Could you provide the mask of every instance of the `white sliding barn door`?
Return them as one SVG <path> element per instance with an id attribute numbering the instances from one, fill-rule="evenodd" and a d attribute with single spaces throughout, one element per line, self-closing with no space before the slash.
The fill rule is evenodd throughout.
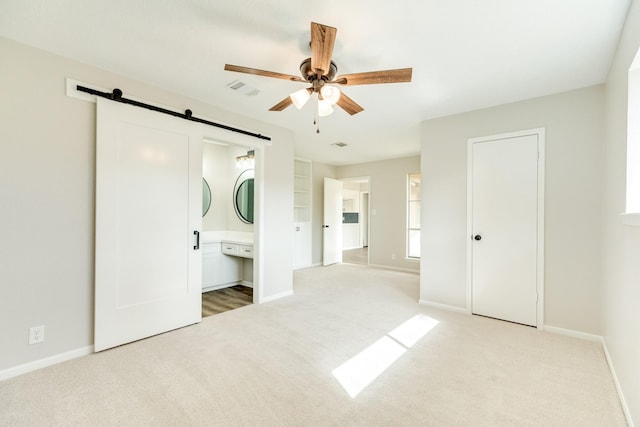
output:
<path id="1" fill-rule="evenodd" d="M 95 299 L 95 351 L 102 350 L 198 322 L 201 318 L 201 251 L 196 244 L 201 230 L 202 178 L 202 134 L 200 125 L 140 108 L 98 98 L 97 109 Z"/>
<path id="2" fill-rule="evenodd" d="M 543 202 L 539 163 L 540 134 L 525 134 L 512 136 L 498 136 L 494 139 L 475 141 L 470 144 L 471 184 L 471 222 L 470 226 L 472 307 L 473 313 L 533 326 L 541 325 L 538 318 L 542 301 L 538 297 L 542 281 L 542 232 Z"/>
<path id="3" fill-rule="evenodd" d="M 343 229 L 342 224 L 343 182 L 332 178 L 324 177 L 324 197 L 323 220 L 323 266 L 329 265 L 342 262 L 343 237 L 342 235 Z"/>

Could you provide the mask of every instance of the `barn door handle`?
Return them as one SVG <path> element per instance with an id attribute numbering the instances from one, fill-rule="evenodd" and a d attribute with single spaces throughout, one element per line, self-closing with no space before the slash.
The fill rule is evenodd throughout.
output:
<path id="1" fill-rule="evenodd" d="M 193 248 L 194 250 L 198 250 L 200 247 L 200 232 L 196 230 L 195 232 L 194 230 L 194 234 L 196 237 L 196 244 Z"/>
<path id="2" fill-rule="evenodd" d="M 475 235 L 474 238 L 474 240 L 479 241 L 482 239 L 482 236 L 478 234 L 479 235 Z"/>

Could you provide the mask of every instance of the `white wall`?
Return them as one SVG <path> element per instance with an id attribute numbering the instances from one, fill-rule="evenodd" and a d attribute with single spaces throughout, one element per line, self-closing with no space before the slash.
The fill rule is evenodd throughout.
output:
<path id="1" fill-rule="evenodd" d="M 294 138 L 291 132 L 235 114 L 117 75 L 0 38 L 0 121 L 0 199 L 2 203 L 0 216 L 0 370 L 93 345 L 95 133 L 95 104 L 65 96 L 65 79 L 69 77 L 106 88 L 120 88 L 128 95 L 181 109 L 191 108 L 197 117 L 206 117 L 271 136 L 273 145 L 264 149 L 261 167 L 265 177 L 263 200 L 264 218 L 261 237 L 265 250 L 262 260 L 264 277 L 262 293 L 267 297 L 292 291 L 291 233 L 293 217 L 293 154 Z M 28 346 L 28 327 L 45 324 L 45 343 Z"/>
<path id="2" fill-rule="evenodd" d="M 258 228 L 257 232 L 263 256 L 258 268 L 263 270 L 265 283 L 260 287 L 261 298 L 273 298 L 286 295 L 293 292 L 293 260 L 292 253 L 294 234 L 293 198 L 294 156 L 294 140 L 292 134 L 287 131 L 276 133 L 272 131 L 269 135 L 273 137 L 273 145 L 256 153 L 256 177 L 263 172 L 264 179 L 261 184 L 266 187 L 261 192 L 261 200 L 257 202 L 256 211 L 262 209 L 265 221 L 253 224 Z"/>
<path id="3" fill-rule="evenodd" d="M 420 156 L 410 157 L 336 167 L 337 175 L 340 179 L 369 176 L 370 206 L 371 212 L 370 223 L 369 260 L 370 264 L 415 271 L 419 271 L 421 265 L 416 261 L 406 259 L 407 209 L 407 174 L 420 172 Z"/>
<path id="4" fill-rule="evenodd" d="M 606 141 L 603 152 L 605 168 L 604 181 L 604 201 L 602 205 L 603 223 L 602 231 L 604 247 L 603 254 L 604 265 L 602 278 L 603 286 L 602 298 L 603 302 L 603 336 L 617 375 L 627 406 L 628 411 L 636 425 L 640 422 L 640 322 L 640 311 L 638 307 L 640 299 L 640 227 L 623 226 L 619 214 L 625 211 L 627 108 L 627 72 L 640 45 L 640 3 L 633 2 L 629 11 L 624 30 L 607 81 L 606 106 Z M 634 117 L 632 123 L 636 125 L 640 122 L 640 118 Z"/>
<path id="5" fill-rule="evenodd" d="M 230 180 L 228 170 L 228 153 L 227 146 L 218 145 L 210 143 L 203 143 L 203 176 L 207 181 L 211 190 L 211 205 L 209 210 L 203 218 L 203 230 L 208 231 L 227 230 L 227 209 L 229 204 L 232 203 L 232 189 L 233 183 L 229 183 Z"/>
<path id="6" fill-rule="evenodd" d="M 598 86 L 422 122 L 422 226 L 421 299 L 462 308 L 466 307 L 466 207 L 467 142 L 470 138 L 541 127 L 546 129 L 545 272 L 545 324 L 592 334 L 601 334 L 600 309 L 600 263 L 601 257 L 600 214 L 602 170 L 601 148 L 604 135 L 604 86 Z"/>

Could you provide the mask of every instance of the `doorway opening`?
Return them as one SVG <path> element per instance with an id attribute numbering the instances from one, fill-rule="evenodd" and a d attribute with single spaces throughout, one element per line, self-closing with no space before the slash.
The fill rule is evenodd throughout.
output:
<path id="1" fill-rule="evenodd" d="M 370 208 L 369 210 L 370 188 L 369 177 L 342 178 L 343 186 L 342 211 L 342 224 L 343 230 L 342 237 L 342 262 L 347 263 L 363 265 L 369 265 L 369 220 Z"/>
<path id="2" fill-rule="evenodd" d="M 253 256 L 255 200 L 254 165 L 256 152 L 246 147 L 206 139 L 203 143 L 203 178 L 206 183 L 203 187 L 202 248 L 202 318 L 251 304 L 254 300 L 254 261 Z"/>

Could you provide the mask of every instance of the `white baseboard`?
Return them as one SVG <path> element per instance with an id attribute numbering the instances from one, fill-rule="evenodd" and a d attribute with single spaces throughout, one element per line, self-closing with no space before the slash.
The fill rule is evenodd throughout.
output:
<path id="1" fill-rule="evenodd" d="M 604 339 L 599 335 L 591 334 L 573 330 L 552 326 L 548 325 L 544 325 L 542 330 L 549 332 L 557 334 L 590 341 L 602 343 Z"/>
<path id="2" fill-rule="evenodd" d="M 601 336 L 568 329 L 545 325 L 543 330 L 553 333 L 600 343 L 602 346 L 605 356 L 620 402 L 625 418 L 629 427 L 634 427 L 635 425 L 632 419 L 631 414 L 618 379 L 614 366 L 607 347 L 605 339 Z"/>
<path id="3" fill-rule="evenodd" d="M 465 308 L 444 304 L 433 302 L 428 300 L 420 299 L 419 302 L 422 306 L 423 305 L 435 308 L 442 309 L 459 313 L 465 314 L 469 314 L 468 310 Z"/>
<path id="4" fill-rule="evenodd" d="M 260 299 L 259 304 L 270 302 L 278 299 L 293 295 L 294 294 L 293 290 L 289 290 L 291 291 L 286 291 L 281 293 L 270 296 L 264 297 Z"/>
<path id="5" fill-rule="evenodd" d="M 293 270 L 299 270 L 322 266 L 322 263 L 316 263 L 307 265 L 304 266 L 294 267 Z"/>
<path id="6" fill-rule="evenodd" d="M 205 286 L 202 289 L 202 293 L 218 290 L 238 285 L 243 284 L 241 281 L 233 281 L 235 282 L 230 282 L 228 283 L 215 285 Z"/>
<path id="7" fill-rule="evenodd" d="M 627 423 L 629 427 L 634 427 L 635 425 L 631 416 L 631 414 L 625 398 L 621 387 L 611 358 L 604 338 L 602 338 L 602 345 L 607 363 L 611 373 L 614 383 Z"/>
<path id="8" fill-rule="evenodd" d="M 63 353 L 17 366 L 1 371 L 0 372 L 0 381 L 15 377 L 27 373 L 63 362 L 76 358 L 88 355 L 94 353 L 94 347 L 92 346 L 85 347 Z"/>
<path id="9" fill-rule="evenodd" d="M 411 269 L 392 266 L 375 264 L 369 264 L 368 266 L 370 267 L 384 269 L 390 270 L 399 271 L 417 274 L 421 274 L 419 269 Z"/>
<path id="10" fill-rule="evenodd" d="M 236 281 L 219 285 L 206 286 L 202 288 L 202 293 L 213 291 L 235 286 L 240 285 L 253 288 L 253 283 L 248 281 L 242 280 L 240 281 Z"/>

